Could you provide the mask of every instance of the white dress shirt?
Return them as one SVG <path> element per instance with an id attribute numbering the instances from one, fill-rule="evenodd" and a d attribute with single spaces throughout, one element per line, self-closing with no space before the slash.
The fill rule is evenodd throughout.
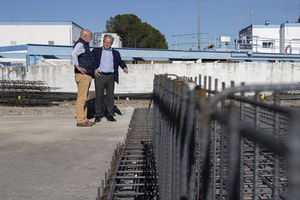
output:
<path id="1" fill-rule="evenodd" d="M 78 42 L 75 46 L 72 52 L 71 57 L 71 58 L 73 65 L 78 66 L 79 66 L 78 57 L 80 55 L 85 52 L 85 49 L 82 43 L 80 42 Z"/>

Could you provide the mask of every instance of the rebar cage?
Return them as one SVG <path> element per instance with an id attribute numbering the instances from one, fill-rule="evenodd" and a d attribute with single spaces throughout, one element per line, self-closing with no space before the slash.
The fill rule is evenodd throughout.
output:
<path id="1" fill-rule="evenodd" d="M 236 88 L 233 81 L 230 88 L 224 89 L 226 84 L 222 83 L 222 91 L 218 91 L 218 79 L 214 80 L 214 90 L 211 86 L 212 78 L 204 77 L 204 87 L 201 86 L 201 74 L 198 82 L 189 78 L 168 74 L 155 76 L 153 98 L 153 147 L 156 160 L 158 176 L 158 198 L 163 200 L 170 199 L 214 199 L 296 199 L 300 199 L 300 144 L 299 109 L 296 105 L 286 106 L 280 105 L 280 91 L 300 90 L 300 84 L 261 85 L 247 86 L 243 83 Z M 263 93 L 273 94 L 273 101 L 265 101 L 259 96 Z"/>

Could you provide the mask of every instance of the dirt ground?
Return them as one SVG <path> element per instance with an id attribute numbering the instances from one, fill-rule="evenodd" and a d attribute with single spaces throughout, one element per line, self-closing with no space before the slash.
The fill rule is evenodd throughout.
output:
<path id="1" fill-rule="evenodd" d="M 16 116 L 37 115 L 43 116 L 52 115 L 68 115 L 72 114 L 76 115 L 76 102 L 77 101 L 74 100 L 70 101 L 65 101 L 53 102 L 53 106 L 28 107 L 12 106 L 1 106 L 0 104 L 0 116 Z M 115 106 L 123 112 L 126 112 L 127 108 L 144 108 L 149 106 L 150 100 L 140 100 L 128 99 L 130 100 L 122 99 L 116 100 L 118 99 L 115 100 Z"/>

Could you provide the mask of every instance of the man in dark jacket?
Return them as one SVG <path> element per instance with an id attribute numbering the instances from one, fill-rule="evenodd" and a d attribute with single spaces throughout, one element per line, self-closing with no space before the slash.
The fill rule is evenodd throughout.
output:
<path id="1" fill-rule="evenodd" d="M 72 62 L 74 66 L 75 78 L 77 85 L 78 90 L 77 103 L 76 115 L 77 119 L 77 127 L 90 127 L 96 123 L 94 122 L 90 122 L 87 118 L 87 108 L 86 103 L 88 99 L 88 95 L 90 86 L 95 70 L 95 62 L 90 50 L 89 43 L 92 38 L 92 32 L 84 28 L 81 32 L 80 37 L 76 43 L 75 42 L 74 48 L 72 52 Z"/>
<path id="2" fill-rule="evenodd" d="M 106 89 L 106 98 L 108 115 L 107 118 L 108 121 L 114 122 L 117 120 L 113 117 L 114 99 L 114 90 L 115 84 L 114 82 L 118 83 L 118 67 L 120 66 L 126 74 L 128 73 L 128 69 L 126 65 L 122 59 L 118 51 L 111 48 L 114 38 L 110 35 L 105 35 L 103 41 L 103 48 L 93 48 L 92 54 L 95 60 L 96 64 L 95 77 L 94 81 L 95 81 L 96 96 L 95 103 L 95 122 L 100 122 L 104 112 L 103 111 L 102 101 L 104 93 L 104 89 Z"/>

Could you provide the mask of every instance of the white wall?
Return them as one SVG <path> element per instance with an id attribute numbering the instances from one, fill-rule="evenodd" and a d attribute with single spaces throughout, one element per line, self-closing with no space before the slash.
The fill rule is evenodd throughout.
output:
<path id="1" fill-rule="evenodd" d="M 50 41 L 54 41 L 54 45 L 73 45 L 73 40 L 77 40 L 80 35 L 80 29 L 71 25 L 0 25 L 0 46 L 8 46 L 12 45 L 10 41 L 14 41 L 17 43 L 14 45 L 21 45 L 30 43 L 33 44 L 44 44 L 48 45 Z"/>
<path id="2" fill-rule="evenodd" d="M 72 35 L 71 33 L 72 37 L 72 42 L 69 44 L 72 46 L 74 46 L 77 40 L 79 39 L 80 35 L 81 29 L 78 28 L 73 26 L 72 29 Z"/>
<path id="3" fill-rule="evenodd" d="M 280 51 L 280 45 L 279 41 L 280 35 L 280 30 L 279 26 L 273 27 L 269 27 L 267 26 L 259 28 L 255 28 L 255 25 L 253 29 L 252 28 L 253 40 L 253 44 L 258 44 L 257 52 L 266 53 L 279 53 Z M 263 42 L 273 42 L 273 48 L 263 48 Z M 256 40 L 255 36 L 259 36 L 258 40 L 256 42 Z M 254 45 L 253 47 L 256 52 L 256 48 Z"/>
<path id="4" fill-rule="evenodd" d="M 119 73 L 120 84 L 116 86 L 115 93 L 145 93 L 152 92 L 153 88 L 153 80 L 155 74 L 175 74 L 179 76 L 196 77 L 200 74 L 203 76 L 210 76 L 214 79 L 218 79 L 219 83 L 224 82 L 228 88 L 231 80 L 235 81 L 237 86 L 242 82 L 246 82 L 247 85 L 254 84 L 267 84 L 292 83 L 296 83 L 300 82 L 300 63 L 195 63 L 193 64 L 132 64 L 128 65 L 129 70 L 129 74 L 125 74 L 120 68 Z M 45 66 L 30 66 L 28 72 L 26 72 L 26 67 L 0 67 L 0 78 L 6 77 L 12 80 L 39 80 L 46 81 L 50 87 L 56 87 L 61 88 L 53 91 L 68 92 L 77 92 L 77 90 L 74 78 L 73 65 Z M 92 83 L 91 90 L 94 90 L 94 83 Z M 12 68 L 13 72 L 9 73 Z"/>
<path id="5" fill-rule="evenodd" d="M 300 54 L 300 36 L 299 31 L 300 33 L 300 27 L 298 24 L 292 23 L 287 23 L 283 24 L 281 33 L 282 35 L 282 44 L 281 53 L 285 53 L 285 50 L 289 44 L 289 49 L 287 49 L 287 53 L 298 54 Z"/>

